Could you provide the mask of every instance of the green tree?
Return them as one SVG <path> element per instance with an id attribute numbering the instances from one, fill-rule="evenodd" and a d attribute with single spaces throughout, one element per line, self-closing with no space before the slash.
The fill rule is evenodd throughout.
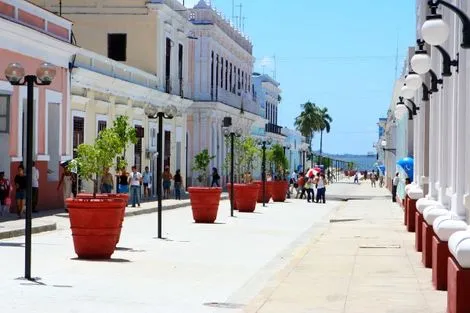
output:
<path id="1" fill-rule="evenodd" d="M 203 182 L 205 178 L 206 182 L 206 186 L 209 175 L 209 165 L 211 161 L 211 160 L 215 158 L 215 156 L 210 156 L 208 149 L 204 149 L 199 153 L 194 156 L 193 165 L 192 170 L 198 174 L 197 179 L 201 185 Z"/>
<path id="2" fill-rule="evenodd" d="M 323 135 L 323 131 L 326 131 L 326 133 L 329 133 L 331 128 L 332 119 L 330 115 L 328 113 L 328 109 L 326 108 L 320 108 L 319 111 L 320 117 L 322 121 L 320 128 L 320 148 L 319 155 L 320 153 L 320 158 L 322 158 L 322 153 Z"/>
<path id="3" fill-rule="evenodd" d="M 234 178 L 235 182 L 241 182 L 244 173 L 248 171 L 252 173 L 256 164 L 260 161 L 261 150 L 256 143 L 255 139 L 251 137 L 234 137 Z M 225 172 L 229 173 L 231 164 L 231 156 L 229 152 L 225 157 L 224 164 L 224 168 Z M 226 137 L 226 142 L 229 146 L 230 141 L 230 137 Z"/>
<path id="4" fill-rule="evenodd" d="M 306 139 L 310 146 L 311 146 L 313 138 L 315 132 L 320 131 L 322 126 L 324 125 L 321 116 L 320 109 L 312 102 L 309 101 L 301 105 L 303 111 L 296 118 L 294 123 L 296 128 Z"/>
<path id="5" fill-rule="evenodd" d="M 114 122 L 113 127 L 102 130 L 93 144 L 80 144 L 76 149 L 77 157 L 70 162 L 69 168 L 77 172 L 79 176 L 86 180 L 90 180 L 94 183 L 93 194 L 95 197 L 98 189 L 98 179 L 105 169 L 113 166 L 117 156 L 121 154 L 128 145 L 136 142 L 136 138 L 135 129 L 128 124 L 127 117 L 120 117 Z M 126 134 L 123 136 L 122 130 L 126 130 Z M 119 167 L 120 163 L 115 165 Z"/>
<path id="6" fill-rule="evenodd" d="M 275 145 L 272 145 L 268 154 L 267 155 L 269 161 L 273 163 L 275 169 L 275 173 L 279 174 L 284 180 L 286 173 L 287 168 L 288 170 L 288 160 L 284 153 L 284 149 L 282 145 L 278 144 L 273 144 Z"/>

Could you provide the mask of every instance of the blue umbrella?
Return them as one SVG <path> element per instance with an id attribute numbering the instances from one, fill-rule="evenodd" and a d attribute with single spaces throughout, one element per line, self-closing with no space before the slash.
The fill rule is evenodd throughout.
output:
<path id="1" fill-rule="evenodd" d="M 413 176 L 414 162 L 413 158 L 409 157 L 406 157 L 401 159 L 396 163 L 404 170 L 411 182 L 413 181 Z"/>

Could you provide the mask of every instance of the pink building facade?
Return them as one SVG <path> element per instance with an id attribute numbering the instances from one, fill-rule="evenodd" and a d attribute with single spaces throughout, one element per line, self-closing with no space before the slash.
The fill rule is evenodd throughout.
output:
<path id="1" fill-rule="evenodd" d="M 71 133 L 70 110 L 70 85 L 69 62 L 78 49 L 70 43 L 72 34 L 71 30 L 72 26 L 71 22 L 26 1 L 10 0 L 0 0 L 0 161 L 0 171 L 4 171 L 6 176 L 13 180 L 19 164 L 25 164 L 26 96 L 26 86 L 13 86 L 5 79 L 4 70 L 10 63 L 16 62 L 21 64 L 25 69 L 26 74 L 34 74 L 41 63 L 46 62 L 56 65 L 57 75 L 50 86 L 35 86 L 34 91 L 34 144 L 33 157 L 40 172 L 38 209 L 49 209 L 63 207 L 62 193 L 56 190 L 61 174 L 60 163 L 71 158 L 72 153 L 70 143 L 67 139 Z"/>

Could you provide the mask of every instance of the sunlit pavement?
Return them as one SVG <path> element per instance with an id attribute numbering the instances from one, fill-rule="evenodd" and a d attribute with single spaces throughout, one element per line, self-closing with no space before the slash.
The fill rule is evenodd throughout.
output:
<path id="1" fill-rule="evenodd" d="M 285 203 L 269 203 L 265 209 L 259 204 L 255 213 L 235 213 L 236 217 L 230 218 L 229 201 L 221 201 L 217 223 L 212 225 L 192 223 L 191 208 L 182 208 L 164 212 L 163 231 L 166 240 L 156 239 L 156 214 L 150 214 L 126 218 L 119 247 L 110 261 L 95 262 L 78 260 L 74 253 L 70 230 L 63 226 L 57 231 L 35 235 L 33 239 L 33 275 L 41 278 L 38 284 L 15 279 L 23 275 L 24 253 L 22 237 L 0 241 L 0 312 L 262 312 L 319 312 L 425 312 L 428 301 L 440 304 L 445 301 L 441 294 L 432 290 L 430 271 L 421 268 L 418 254 L 413 251 L 411 234 L 406 234 L 401 223 L 401 209 L 392 204 L 385 189 L 371 189 L 368 184 L 337 183 L 327 186 L 327 204 L 312 204 L 302 200 L 290 199 Z M 387 248 L 375 249 L 360 248 L 361 245 L 385 245 Z M 372 200 L 329 201 L 328 196 L 335 199 L 360 198 Z"/>

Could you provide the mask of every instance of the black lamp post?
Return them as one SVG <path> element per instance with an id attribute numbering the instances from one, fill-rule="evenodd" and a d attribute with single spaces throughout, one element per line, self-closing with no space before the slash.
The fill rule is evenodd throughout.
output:
<path id="1" fill-rule="evenodd" d="M 31 276 L 31 264 L 32 210 L 32 179 L 33 147 L 34 105 L 34 85 L 44 86 L 45 85 L 50 85 L 56 74 L 56 70 L 54 66 L 48 63 L 42 63 L 37 70 L 35 75 L 25 75 L 25 69 L 20 63 L 10 63 L 5 71 L 5 76 L 12 85 L 27 85 L 27 102 L 26 141 L 26 175 L 27 179 L 26 194 L 26 207 L 25 230 L 25 279 L 33 281 L 34 280 Z"/>
<path id="2" fill-rule="evenodd" d="M 258 139 L 257 143 L 259 144 L 257 145 L 261 145 L 262 151 L 262 167 L 261 171 L 262 183 L 262 195 L 263 207 L 265 207 L 265 203 L 266 183 L 266 150 L 267 146 L 271 146 L 272 140 L 269 136 L 268 138 L 262 139 Z"/>
<path id="3" fill-rule="evenodd" d="M 157 151 L 157 165 L 156 169 L 157 173 L 157 179 L 156 184 L 157 190 L 158 211 L 157 216 L 158 238 L 162 240 L 162 174 L 163 152 L 162 141 L 163 143 L 163 119 L 172 119 L 176 115 L 177 111 L 176 107 L 174 105 L 170 105 L 165 107 L 163 112 L 158 112 L 157 107 L 149 105 L 145 108 L 145 113 L 149 119 L 158 119 Z"/>
<path id="4" fill-rule="evenodd" d="M 223 120 L 224 135 L 226 138 L 230 138 L 230 153 L 231 157 L 230 158 L 231 162 L 230 167 L 230 180 L 231 184 L 230 189 L 230 199 L 231 213 L 231 217 L 235 216 L 234 215 L 234 141 L 235 137 L 241 137 L 242 132 L 241 128 L 233 129 L 232 124 L 232 117 L 225 117 Z"/>

